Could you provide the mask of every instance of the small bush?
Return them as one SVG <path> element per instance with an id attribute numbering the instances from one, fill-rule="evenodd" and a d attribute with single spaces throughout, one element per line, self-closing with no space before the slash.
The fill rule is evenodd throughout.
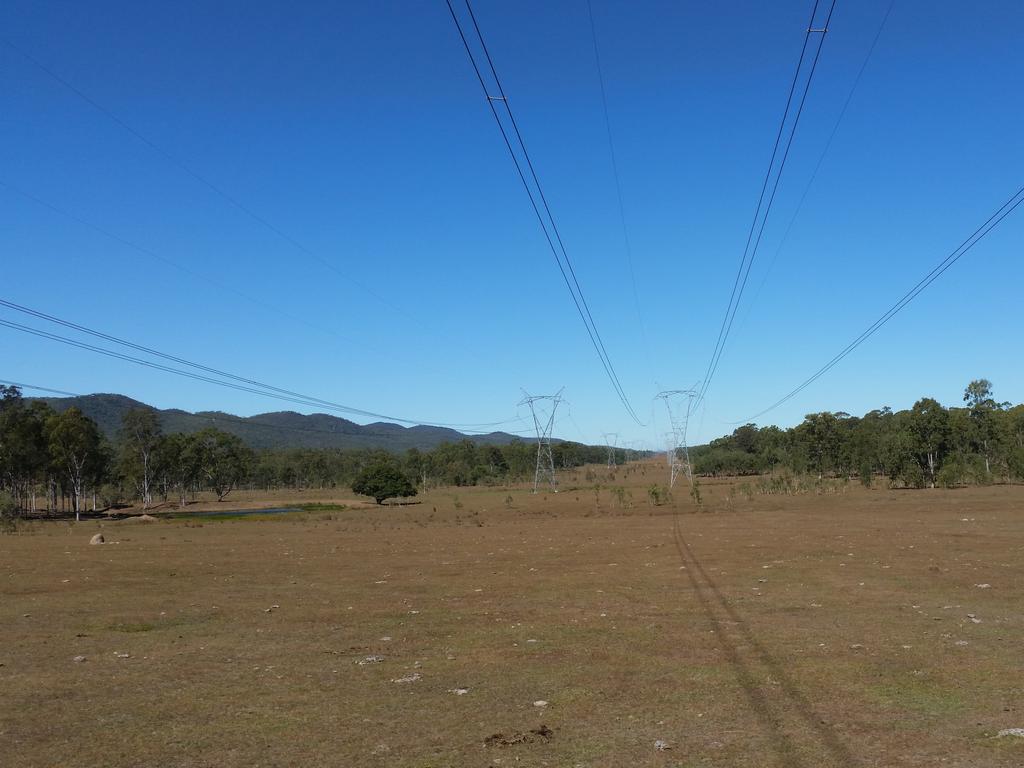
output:
<path id="1" fill-rule="evenodd" d="M 113 484 L 108 483 L 102 485 L 97 492 L 97 499 L 102 508 L 109 509 L 117 506 L 124 501 L 124 495 L 119 487 Z"/>
<path id="2" fill-rule="evenodd" d="M 702 508 L 702 498 L 700 490 L 700 484 L 699 480 L 695 478 L 691 486 L 690 495 L 699 509 Z"/>
<path id="3" fill-rule="evenodd" d="M 0 533 L 13 533 L 17 531 L 19 519 L 18 512 L 18 505 L 12 496 L 5 492 L 0 492 Z"/>
<path id="4" fill-rule="evenodd" d="M 656 484 L 652 484 L 648 489 L 647 493 L 649 502 L 653 506 L 659 506 L 672 500 L 671 493 L 667 487 Z"/>

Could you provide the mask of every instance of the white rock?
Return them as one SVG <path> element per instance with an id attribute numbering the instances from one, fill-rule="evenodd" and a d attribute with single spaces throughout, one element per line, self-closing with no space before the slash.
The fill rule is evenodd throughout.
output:
<path id="1" fill-rule="evenodd" d="M 1015 737 L 1024 738 L 1024 728 L 1010 728 L 998 731 L 997 737 L 1001 738 L 1010 736 Z"/>
<path id="2" fill-rule="evenodd" d="M 90 545 L 96 545 L 105 543 L 105 539 L 102 533 L 98 533 L 93 535 L 89 541 Z"/>
<path id="3" fill-rule="evenodd" d="M 85 662 L 87 658 L 83 655 L 78 655 L 73 658 L 74 662 L 78 663 Z"/>
<path id="4" fill-rule="evenodd" d="M 532 703 L 534 707 L 542 708 L 548 706 L 548 701 L 544 700 L 537 700 Z"/>
<path id="5" fill-rule="evenodd" d="M 664 740 L 659 739 L 654 742 L 654 748 L 658 751 L 663 751 L 670 750 L 671 746 Z"/>
<path id="6" fill-rule="evenodd" d="M 421 679 L 421 675 L 418 673 L 413 673 L 413 674 L 404 676 L 400 678 L 394 679 L 391 682 L 398 684 L 412 683 L 417 681 Z"/>

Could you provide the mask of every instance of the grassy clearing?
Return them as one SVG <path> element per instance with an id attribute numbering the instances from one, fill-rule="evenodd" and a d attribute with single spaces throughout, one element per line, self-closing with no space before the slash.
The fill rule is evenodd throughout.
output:
<path id="1" fill-rule="evenodd" d="M 597 467 L 564 482 L 578 490 L 535 496 L 523 487 L 435 490 L 414 507 L 357 507 L 327 498 L 297 499 L 301 512 L 238 518 L 223 526 L 192 518 L 149 524 L 40 524 L 34 533 L 0 539 L 0 722 L 5 766 L 452 766 L 870 766 L 1018 766 L 1024 763 L 1024 741 L 991 738 L 1001 728 L 1024 727 L 1019 660 L 1024 649 L 1021 487 L 897 493 L 851 488 L 841 495 L 745 496 L 727 482 L 705 482 L 701 512 L 680 492 L 672 503 L 648 504 L 646 490 L 664 471 L 650 464 L 610 481 Z M 89 547 L 88 538 L 100 528 L 110 544 Z"/>

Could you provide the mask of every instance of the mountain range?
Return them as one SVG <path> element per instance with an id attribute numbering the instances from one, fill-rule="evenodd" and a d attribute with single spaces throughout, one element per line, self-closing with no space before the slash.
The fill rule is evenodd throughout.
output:
<path id="1" fill-rule="evenodd" d="M 407 427 L 385 421 L 362 425 L 333 415 L 320 413 L 305 415 L 290 411 L 271 412 L 248 417 L 241 417 L 218 411 L 190 412 L 178 409 L 162 410 L 123 395 L 115 394 L 92 394 L 72 397 L 52 398 L 32 398 L 45 402 L 59 412 L 75 406 L 96 422 L 105 435 L 113 439 L 120 429 L 122 416 L 128 410 L 139 408 L 155 411 L 165 433 L 192 433 L 208 427 L 214 427 L 238 436 L 251 447 L 257 449 L 299 448 L 378 449 L 399 452 L 412 448 L 429 450 L 444 442 L 458 442 L 467 438 L 479 444 L 507 444 L 520 439 L 531 443 L 533 438 L 524 438 L 504 432 L 481 434 L 466 434 L 450 428 L 420 425 Z"/>

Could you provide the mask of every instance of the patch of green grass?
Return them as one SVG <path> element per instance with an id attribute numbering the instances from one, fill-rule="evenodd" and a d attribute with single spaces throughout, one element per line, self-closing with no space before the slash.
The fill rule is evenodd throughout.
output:
<path id="1" fill-rule="evenodd" d="M 290 519 L 294 521 L 298 515 L 309 512 L 301 507 L 296 507 L 285 512 L 264 512 L 248 510 L 240 510 L 236 513 L 228 512 L 198 512 L 172 515 L 171 519 L 184 522 L 187 526 L 191 524 L 201 528 L 203 524 L 229 521 L 250 520 L 261 521 Z"/>
<path id="2" fill-rule="evenodd" d="M 211 614 L 194 614 L 169 617 L 162 616 L 154 621 L 147 621 L 132 619 L 120 619 L 103 626 L 94 624 L 91 629 L 95 631 L 101 629 L 128 634 L 143 633 L 200 624 L 210 620 Z"/>
<path id="3" fill-rule="evenodd" d="M 156 629 L 156 625 L 146 622 L 119 622 L 108 625 L 107 629 L 117 632 L 128 633 L 135 633 L 148 632 Z"/>
<path id="4" fill-rule="evenodd" d="M 867 694 L 885 707 L 932 716 L 946 716 L 959 714 L 966 707 L 961 694 L 956 690 L 943 687 L 937 683 L 913 679 L 901 683 L 889 682 L 866 687 Z"/>
<path id="5" fill-rule="evenodd" d="M 326 511 L 343 511 L 347 509 L 347 505 L 335 503 L 322 503 L 314 502 L 312 503 L 306 503 L 298 505 L 298 509 L 309 512 Z"/>

